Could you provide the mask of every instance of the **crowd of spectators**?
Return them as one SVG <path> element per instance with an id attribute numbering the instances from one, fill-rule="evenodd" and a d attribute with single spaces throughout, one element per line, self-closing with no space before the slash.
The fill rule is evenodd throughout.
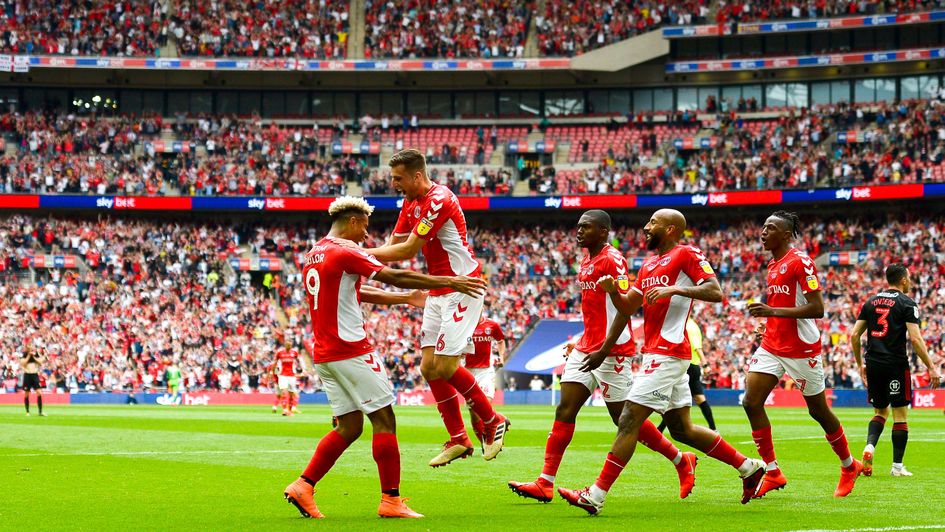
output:
<path id="1" fill-rule="evenodd" d="M 0 220 L 0 295 L 6 303 L 0 313 L 0 324 L 7 333 L 0 342 L 0 378 L 9 385 L 17 374 L 18 355 L 26 345 L 41 347 L 50 355 L 46 384 L 70 390 L 160 389 L 165 366 L 175 361 L 182 369 L 186 388 L 243 391 L 270 386 L 266 371 L 276 344 L 285 334 L 295 345 L 307 347 L 311 332 L 301 275 L 292 266 L 326 229 L 321 226 L 255 223 L 210 223 L 114 218 L 78 219 L 14 215 Z M 832 250 L 863 250 L 870 254 L 860 265 L 827 267 L 822 270 L 827 317 L 820 321 L 831 387 L 860 387 L 847 338 L 861 300 L 882 286 L 882 268 L 892 261 L 904 261 L 913 273 L 924 335 L 937 364 L 945 362 L 938 354 L 945 346 L 945 220 L 939 215 L 874 217 L 853 214 L 842 218 L 806 220 L 797 246 L 813 256 Z M 472 225 L 469 237 L 490 283 L 487 313 L 500 324 L 514 346 L 540 318 L 574 319 L 580 316 L 580 288 L 572 281 L 583 256 L 571 228 L 552 224 L 486 224 Z M 705 331 L 707 360 L 705 378 L 710 387 L 741 389 L 744 370 L 755 342 L 751 332 L 757 322 L 748 316 L 745 305 L 763 296 L 763 273 L 770 256 L 761 246 L 758 219 L 723 226 L 710 222 L 693 222 L 684 240 L 702 248 L 721 279 L 726 300 L 718 304 L 696 304 L 693 315 Z M 369 331 L 399 390 L 421 386 L 416 346 L 422 312 L 414 307 L 366 307 Z M 222 262 L 242 253 L 282 258 L 288 263 L 278 282 L 264 284 L 259 274 L 235 273 Z M 79 256 L 89 269 L 37 270 L 33 282 L 21 275 L 24 256 L 36 253 L 70 253 Z M 647 256 L 640 228 L 617 227 L 611 243 L 630 259 Z M 426 266 L 421 256 L 397 266 L 423 270 Z M 387 228 L 377 227 L 368 242 L 382 242 Z M 915 367 L 917 385 L 925 382 L 925 368 Z M 319 381 L 310 375 L 305 387 L 317 390 Z"/>
<path id="2" fill-rule="evenodd" d="M 465 3 L 442 0 L 365 0 L 365 58 L 385 59 L 430 58 L 473 58 L 494 59 L 523 57 L 527 32 L 535 5 L 534 0 L 487 0 Z"/>
<path id="3" fill-rule="evenodd" d="M 212 0 L 208 2 L 193 0 L 174 0 L 174 13 L 169 23 L 170 33 L 175 36 L 180 56 L 209 56 L 216 57 L 233 56 L 267 58 L 290 57 L 312 59 L 343 59 L 347 52 L 347 40 L 350 29 L 349 16 L 349 2 L 345 0 L 285 0 L 250 3 L 233 0 Z"/>
<path id="4" fill-rule="evenodd" d="M 768 0 L 759 2 L 743 0 L 720 0 L 715 19 L 719 23 L 836 17 L 845 16 L 893 14 L 941 9 L 945 4 L 940 0 L 888 0 L 878 1 L 840 0 L 827 2 L 818 0 Z"/>

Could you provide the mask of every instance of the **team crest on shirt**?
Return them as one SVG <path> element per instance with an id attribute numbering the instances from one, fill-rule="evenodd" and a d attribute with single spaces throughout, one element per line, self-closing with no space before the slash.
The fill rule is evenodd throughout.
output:
<path id="1" fill-rule="evenodd" d="M 594 271 L 594 265 L 592 264 L 586 268 L 581 270 L 581 275 L 588 276 L 590 276 Z"/>
<path id="2" fill-rule="evenodd" d="M 714 273 L 712 268 L 710 264 L 707 260 L 703 260 L 699 262 L 699 264 L 704 272 L 708 274 L 712 274 Z"/>
<path id="3" fill-rule="evenodd" d="M 416 205 L 414 211 L 414 217 L 419 218 L 420 218 L 421 214 L 421 209 L 419 205 Z"/>
<path id="4" fill-rule="evenodd" d="M 417 233 L 421 236 L 427 235 L 432 228 L 432 222 L 427 219 L 428 218 L 423 218 L 420 222 L 417 229 Z"/>
<path id="5" fill-rule="evenodd" d="M 621 291 L 625 291 L 629 289 L 629 281 L 628 276 L 624 275 L 617 276 L 617 281 L 618 287 Z"/>
<path id="6" fill-rule="evenodd" d="M 782 264 L 779 270 L 779 273 L 783 275 L 784 274 L 787 272 L 787 264 Z"/>
<path id="7" fill-rule="evenodd" d="M 809 275 L 806 279 L 807 285 L 810 290 L 817 290 L 819 287 L 819 283 L 816 275 Z"/>

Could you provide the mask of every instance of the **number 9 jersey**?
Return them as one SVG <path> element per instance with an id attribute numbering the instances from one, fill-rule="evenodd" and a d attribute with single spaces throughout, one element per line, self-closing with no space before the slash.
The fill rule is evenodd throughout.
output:
<path id="1" fill-rule="evenodd" d="M 346 241 L 328 236 L 319 241 L 304 257 L 302 274 L 309 307 L 314 336 L 313 362 L 317 364 L 347 359 L 373 352 L 373 346 L 365 333 L 363 316 L 360 305 L 360 289 L 363 278 L 371 278 L 385 266 L 361 250 L 345 246 Z"/>

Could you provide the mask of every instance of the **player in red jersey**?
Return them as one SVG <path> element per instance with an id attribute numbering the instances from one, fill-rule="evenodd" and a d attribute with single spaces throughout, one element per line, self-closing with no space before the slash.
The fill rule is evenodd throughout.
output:
<path id="1" fill-rule="evenodd" d="M 458 276 L 430 276 L 411 271 L 388 268 L 350 243 L 364 241 L 372 208 L 361 198 L 343 197 L 333 201 L 328 210 L 334 222 L 329 235 L 319 241 L 305 256 L 302 274 L 308 300 L 314 338 L 313 359 L 316 371 L 323 382 L 333 414 L 337 417 L 338 426 L 321 439 L 308 466 L 299 478 L 285 489 L 284 496 L 306 517 L 323 517 L 314 502 L 314 488 L 349 445 L 361 436 L 365 414 L 373 426 L 373 456 L 378 466 L 382 495 L 378 514 L 383 517 L 423 517 L 405 505 L 399 494 L 400 472 L 400 453 L 395 431 L 396 422 L 392 406 L 396 397 L 384 367 L 365 331 L 360 302 L 387 304 L 396 302 L 397 295 L 360 290 L 362 279 L 367 278 L 404 288 L 450 288 L 461 293 L 481 296 L 486 284 L 480 279 Z"/>
<path id="2" fill-rule="evenodd" d="M 703 451 L 709 456 L 726 463 L 737 469 L 743 480 L 742 503 L 748 502 L 764 472 L 762 461 L 748 459 L 728 444 L 718 433 L 693 424 L 690 417 L 691 398 L 687 374 L 691 353 L 686 333 L 686 324 L 694 300 L 718 302 L 724 297 L 713 270 L 699 249 L 678 243 L 686 227 L 685 217 L 677 210 L 663 209 L 654 213 L 644 229 L 648 249 L 658 252 L 645 261 L 631 290 L 623 295 L 620 290 L 621 279 L 608 274 L 598 279 L 598 286 L 608 292 L 617 312 L 606 339 L 598 350 L 588 355 L 580 369 L 592 372 L 602 365 L 625 333 L 630 316 L 642 307 L 644 314 L 644 342 L 642 372 L 634 380 L 619 420 L 617 436 L 600 475 L 592 486 L 579 490 L 558 489 L 559 494 L 569 503 L 593 514 L 599 513 L 603 507 L 606 495 L 634 453 L 637 441 L 641 439 L 647 419 L 654 411 L 662 414 L 674 439 Z"/>
<path id="3" fill-rule="evenodd" d="M 765 303 L 756 302 L 749 305 L 749 313 L 754 317 L 768 319 L 755 330 L 761 337 L 761 345 L 752 356 L 746 380 L 743 405 L 752 427 L 752 435 L 761 457 L 766 463 L 766 473 L 754 497 L 759 498 L 771 491 L 783 488 L 787 482 L 776 459 L 770 422 L 764 407 L 765 401 L 785 372 L 796 382 L 804 397 L 810 414 L 822 427 L 833 450 L 841 460 L 841 478 L 833 495 L 843 497 L 850 493 L 864 466 L 852 457 L 840 422 L 828 405 L 825 392 L 825 377 L 821 355 L 821 336 L 815 320 L 824 317 L 824 303 L 815 263 L 803 252 L 791 246 L 792 239 L 798 236 L 799 219 L 794 213 L 778 211 L 766 219 L 762 230 L 761 239 L 765 249 L 771 252 L 773 257 L 767 268 L 767 291 Z"/>
<path id="4" fill-rule="evenodd" d="M 506 338 L 499 324 L 487 316 L 488 304 L 486 304 L 473 335 L 474 352 L 465 356 L 463 363 L 464 367 L 475 377 L 476 381 L 490 402 L 494 401 L 495 389 L 495 369 L 503 366 L 506 360 Z M 484 450 L 485 437 L 484 436 L 485 424 L 470 407 L 470 421 L 476 436 Z M 493 346 L 495 346 L 497 356 L 493 356 Z"/>
<path id="5" fill-rule="evenodd" d="M 300 356 L 298 350 L 292 347 L 292 341 L 286 336 L 283 340 L 283 347 L 275 352 L 272 368 L 273 376 L 277 378 L 278 395 L 282 405 L 282 416 L 290 416 L 298 412 L 296 407 L 298 403 L 298 390 L 297 377 L 300 365 Z"/>
<path id="6" fill-rule="evenodd" d="M 467 433 L 460 406 L 459 397 L 464 397 L 468 405 L 485 424 L 483 458 L 488 461 L 495 458 L 502 449 L 509 422 L 506 417 L 496 412 L 471 373 L 459 364 L 462 355 L 473 352 L 472 337 L 483 307 L 483 298 L 470 296 L 448 288 L 431 290 L 424 312 L 421 333 L 421 373 L 427 381 L 449 435 L 442 451 L 429 462 L 432 467 L 443 466 L 455 460 L 473 455 L 473 444 Z M 389 263 L 413 258 L 422 250 L 430 275 L 459 275 L 480 276 L 481 268 L 468 243 L 465 218 L 458 199 L 447 187 L 431 182 L 427 174 L 423 155 L 418 150 L 408 149 L 395 154 L 389 162 L 393 187 L 406 196 L 393 233 L 387 245 L 367 251 L 382 262 Z"/>
<path id="7" fill-rule="evenodd" d="M 585 329 L 578 342 L 569 354 L 561 381 L 561 400 L 556 410 L 554 425 L 547 441 L 543 468 L 538 480 L 525 483 L 510 481 L 508 485 L 512 491 L 524 497 L 546 502 L 552 501 L 555 477 L 564 454 L 573 436 L 577 415 L 595 388 L 599 387 L 613 421 L 617 424 L 632 383 L 630 361 L 636 350 L 630 329 L 625 323 L 614 347 L 599 367 L 589 372 L 581 370 L 589 353 L 597 352 L 603 345 L 609 329 L 618 313 L 607 294 L 595 281 L 606 275 L 617 280 L 617 289 L 622 295 L 630 290 L 627 261 L 620 252 L 607 243 L 611 225 L 611 218 L 605 211 L 593 210 L 584 213 L 579 220 L 577 228 L 577 242 L 589 251 L 582 261 L 577 281 L 582 293 L 582 313 Z M 686 498 L 694 487 L 696 458 L 695 453 L 682 453 L 648 420 L 642 424 L 640 440 L 647 446 L 674 462 L 680 479 L 680 498 Z"/>

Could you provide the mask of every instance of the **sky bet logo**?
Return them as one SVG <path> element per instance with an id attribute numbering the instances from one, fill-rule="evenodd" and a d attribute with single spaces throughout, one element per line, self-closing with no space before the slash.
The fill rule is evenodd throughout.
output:
<path id="1" fill-rule="evenodd" d="M 248 200 L 248 208 L 253 209 L 263 210 L 266 205 L 266 200 L 262 199 L 253 198 L 253 199 Z"/>
<path id="2" fill-rule="evenodd" d="M 550 208 L 560 208 L 562 202 L 562 198 L 552 197 L 548 197 L 545 201 L 545 207 Z"/>
<path id="3" fill-rule="evenodd" d="M 709 201 L 709 196 L 704 194 L 696 194 L 691 197 L 691 205 L 699 205 L 706 206 Z"/>

